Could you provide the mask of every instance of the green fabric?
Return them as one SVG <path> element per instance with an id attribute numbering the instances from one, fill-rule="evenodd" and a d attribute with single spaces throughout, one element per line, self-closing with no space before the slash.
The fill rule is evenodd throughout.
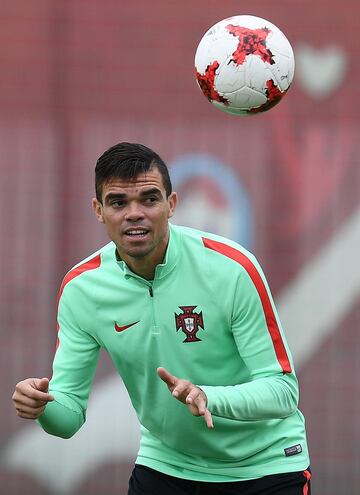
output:
<path id="1" fill-rule="evenodd" d="M 227 481 L 260 477 L 265 475 L 306 469 L 309 464 L 303 416 L 297 407 L 298 387 L 295 372 L 284 373 L 276 355 L 273 341 L 269 332 L 259 294 L 249 274 L 239 262 L 204 246 L 202 237 L 224 243 L 246 256 L 256 268 L 266 289 L 292 369 L 293 365 L 264 275 L 254 256 L 232 241 L 184 227 L 171 226 L 171 236 L 164 264 L 157 266 L 154 280 L 149 282 L 132 273 L 124 263 L 116 260 L 114 243 L 110 243 L 80 264 L 77 269 L 99 254 L 101 258 L 100 266 L 82 272 L 67 283 L 60 298 L 58 315 L 60 344 L 55 357 L 50 390 L 56 402 L 47 406 L 39 421 L 47 432 L 64 437 L 73 435 L 83 422 L 100 347 L 108 351 L 128 391 L 142 427 L 140 447 L 137 462 L 174 476 L 207 481 Z M 185 405 L 172 398 L 165 384 L 158 377 L 155 369 L 161 365 L 175 375 L 198 384 L 208 396 L 208 406 L 213 415 L 215 428 L 210 431 L 202 418 L 192 416 Z M 199 325 L 195 334 L 197 340 L 189 340 L 181 326 L 186 307 L 190 307 L 189 314 L 195 316 Z M 299 444 L 302 449 L 301 453 L 287 457 L 283 450 Z M 115 331 L 115 322 L 119 327 L 134 324 L 122 332 Z"/>

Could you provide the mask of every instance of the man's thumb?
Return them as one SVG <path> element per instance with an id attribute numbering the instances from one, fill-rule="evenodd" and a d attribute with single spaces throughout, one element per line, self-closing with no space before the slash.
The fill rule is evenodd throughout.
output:
<path id="1" fill-rule="evenodd" d="M 42 391 L 42 392 L 46 392 L 48 391 L 49 383 L 49 379 L 45 377 L 44 378 L 38 379 L 36 379 L 34 384 L 35 384 L 36 389 Z"/>

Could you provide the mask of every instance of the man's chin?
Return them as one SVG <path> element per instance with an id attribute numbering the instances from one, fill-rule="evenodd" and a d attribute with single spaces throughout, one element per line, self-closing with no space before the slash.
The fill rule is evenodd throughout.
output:
<path id="1" fill-rule="evenodd" d="M 127 256 L 135 260 L 138 259 L 136 260 L 144 259 L 147 255 L 149 253 L 137 252 L 130 252 L 132 253 L 127 253 Z"/>
<path id="2" fill-rule="evenodd" d="M 142 246 L 143 247 L 138 246 L 140 247 L 134 247 L 130 248 L 125 251 L 126 256 L 132 258 L 136 259 L 140 259 L 146 257 L 152 250 L 151 248 Z"/>

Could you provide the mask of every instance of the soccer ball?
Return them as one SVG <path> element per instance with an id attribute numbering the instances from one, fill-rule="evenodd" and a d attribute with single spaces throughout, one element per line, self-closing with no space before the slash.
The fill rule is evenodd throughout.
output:
<path id="1" fill-rule="evenodd" d="M 286 93 L 293 80 L 295 63 L 293 50 L 288 40 L 281 30 L 267 20 L 249 15 L 240 15 L 227 18 L 215 24 L 205 33 L 198 46 L 195 57 L 195 72 L 197 83 L 208 100 L 216 107 L 228 113 L 239 115 L 253 114 L 269 110 L 281 100 Z"/>

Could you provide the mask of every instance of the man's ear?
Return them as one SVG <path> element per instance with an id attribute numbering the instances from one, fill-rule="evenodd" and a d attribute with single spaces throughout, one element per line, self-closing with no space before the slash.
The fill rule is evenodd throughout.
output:
<path id="1" fill-rule="evenodd" d="M 173 215 L 176 207 L 177 201 L 177 194 L 176 192 L 172 192 L 169 196 L 168 199 L 169 209 L 169 213 L 168 218 L 171 218 Z"/>
<path id="2" fill-rule="evenodd" d="M 96 199 L 98 198 L 93 198 L 92 201 L 92 207 L 95 214 L 95 215 L 100 223 L 104 223 L 103 212 L 103 207 L 101 203 Z"/>

